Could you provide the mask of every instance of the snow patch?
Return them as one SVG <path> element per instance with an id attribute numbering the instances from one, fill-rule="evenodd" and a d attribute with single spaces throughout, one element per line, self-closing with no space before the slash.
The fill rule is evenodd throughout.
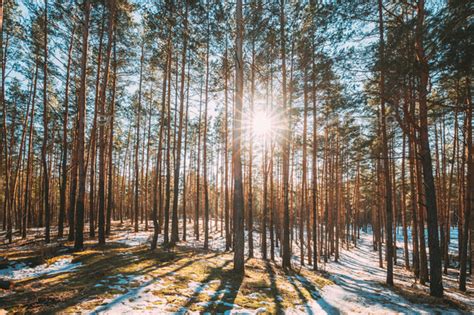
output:
<path id="1" fill-rule="evenodd" d="M 10 263 L 8 267 L 0 270 L 0 278 L 8 280 L 21 280 L 29 278 L 34 278 L 39 277 L 45 275 L 52 275 L 61 273 L 65 272 L 69 272 L 80 266 L 82 264 L 80 262 L 72 263 L 72 257 L 67 257 L 60 259 L 51 264 L 42 264 L 34 267 L 30 267 L 23 263 Z"/>

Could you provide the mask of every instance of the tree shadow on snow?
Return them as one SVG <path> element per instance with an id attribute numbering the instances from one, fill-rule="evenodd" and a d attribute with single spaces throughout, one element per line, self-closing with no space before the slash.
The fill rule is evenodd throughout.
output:
<path id="1" fill-rule="evenodd" d="M 215 292 L 213 296 L 209 302 L 207 302 L 207 307 L 212 306 L 217 299 L 219 291 L 224 289 L 226 283 L 231 277 L 230 273 L 233 271 L 224 271 L 225 267 L 230 264 L 231 260 L 227 260 L 221 265 L 217 267 L 211 268 L 209 273 L 207 277 L 195 288 L 191 296 L 189 297 L 184 305 L 180 307 L 177 313 L 186 313 L 189 307 L 198 301 L 199 296 L 208 286 L 212 280 L 225 279 L 227 280 L 221 280 L 219 288 Z M 235 294 L 232 301 L 233 302 L 238 291 L 238 287 Z M 240 283 L 239 286 L 240 289 Z"/>
<path id="2" fill-rule="evenodd" d="M 222 275 L 223 277 L 218 288 L 217 288 L 208 305 L 204 311 L 212 313 L 210 314 L 221 313 L 234 308 L 234 302 L 242 284 L 244 276 L 243 274 L 234 273 L 233 270 L 227 270 Z M 219 300 L 220 292 L 224 292 L 223 296 Z"/>
<path id="3" fill-rule="evenodd" d="M 288 282 L 292 285 L 295 290 L 305 309 L 305 314 L 315 314 L 313 310 L 307 297 L 305 296 L 297 283 L 294 282 L 296 278 L 303 287 L 309 294 L 312 300 L 319 304 L 321 308 L 329 314 L 339 315 L 341 313 L 336 308 L 329 304 L 321 297 L 317 291 L 316 287 L 302 275 L 290 272 L 287 274 L 287 278 Z"/>
<path id="4" fill-rule="evenodd" d="M 265 265 L 265 268 L 269 276 L 271 292 L 273 296 L 276 310 L 277 313 L 282 313 L 283 308 L 281 303 L 282 298 L 279 294 L 279 292 L 276 281 L 276 277 L 275 273 L 271 264 L 267 261 Z"/>

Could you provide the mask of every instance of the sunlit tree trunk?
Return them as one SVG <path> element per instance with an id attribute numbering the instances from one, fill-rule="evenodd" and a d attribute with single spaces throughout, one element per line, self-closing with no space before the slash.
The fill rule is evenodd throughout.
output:
<path id="1" fill-rule="evenodd" d="M 67 178 L 67 165 L 68 145 L 67 141 L 68 131 L 69 105 L 69 92 L 70 72 L 72 57 L 72 51 L 74 40 L 75 30 L 75 26 L 73 26 L 68 51 L 68 58 L 66 70 L 65 93 L 64 103 L 63 124 L 62 152 L 61 169 L 60 197 L 60 206 L 58 220 L 58 237 L 63 237 L 63 233 L 66 208 L 66 200 Z"/>
<path id="2" fill-rule="evenodd" d="M 173 46 L 171 40 L 171 34 L 170 32 L 168 51 L 168 58 L 169 58 L 167 74 L 168 76 L 167 80 L 168 80 L 166 101 L 167 107 L 167 115 L 166 120 L 167 126 L 166 137 L 167 135 L 166 156 L 166 175 L 165 194 L 164 221 L 164 244 L 167 245 L 169 244 L 169 221 L 170 201 L 171 197 L 170 195 L 171 173 L 171 155 L 170 157 L 171 149 L 171 88 L 171 81 Z"/>
<path id="3" fill-rule="evenodd" d="M 318 238 L 317 240 L 318 232 L 318 194 L 317 161 L 318 140 L 317 139 L 317 113 L 316 90 L 315 65 L 315 61 L 314 50 L 312 56 L 312 107 L 313 120 L 312 145 L 313 145 L 312 152 L 312 216 L 312 227 L 313 231 L 312 235 L 313 247 L 313 270 L 318 270 Z"/>
<path id="4" fill-rule="evenodd" d="M 225 139 L 224 140 L 224 191 L 225 197 L 224 203 L 225 217 L 225 235 L 226 243 L 225 247 L 226 251 L 230 250 L 231 244 L 230 218 L 229 199 L 229 187 L 228 179 L 229 175 L 228 166 L 229 163 L 228 158 L 228 132 L 229 134 L 228 127 L 228 68 L 228 58 L 227 35 L 225 38 L 224 69 L 224 90 L 225 116 L 224 129 L 225 127 L 224 135 Z"/>
<path id="5" fill-rule="evenodd" d="M 386 283 L 390 286 L 394 285 L 393 278 L 393 235 L 392 229 L 393 225 L 392 192 L 392 185 L 390 175 L 390 165 L 388 153 L 388 145 L 386 121 L 385 100 L 385 74 L 384 70 L 385 66 L 384 35 L 384 29 L 382 7 L 382 0 L 378 0 L 379 26 L 379 51 L 381 63 L 380 72 L 380 80 L 379 84 L 380 100 L 381 105 L 380 112 L 382 139 L 382 157 L 385 186 L 386 228 L 386 250 L 387 270 Z"/>
<path id="6" fill-rule="evenodd" d="M 38 63 L 36 62 L 33 86 L 32 98 L 31 103 L 30 120 L 28 140 L 27 164 L 26 167 L 26 179 L 24 193 L 24 203 L 22 223 L 22 239 L 26 238 L 27 234 L 27 219 L 31 212 L 31 208 L 30 205 L 32 197 L 30 185 L 32 175 L 33 143 L 34 118 L 35 114 L 35 105 L 37 84 L 38 70 Z M 6 235 L 9 237 L 11 235 Z M 8 240 L 11 242 L 11 239 Z"/>
<path id="7" fill-rule="evenodd" d="M 463 240 L 461 252 L 460 263 L 459 290 L 466 291 L 466 284 L 468 255 L 468 251 L 469 229 L 471 234 L 471 256 L 473 253 L 472 245 L 473 235 L 473 223 L 471 217 L 474 204 L 474 160 L 472 145 L 473 147 L 472 130 L 473 108 L 470 89 L 470 79 L 466 77 L 467 95 L 465 104 L 466 106 L 466 112 L 465 127 L 464 127 L 466 138 L 465 150 L 467 169 L 465 199 L 465 208 L 463 232 Z M 472 257 L 471 259 L 471 266 L 472 264 Z"/>
<path id="8" fill-rule="evenodd" d="M 254 254 L 253 233 L 253 186 L 252 182 L 253 174 L 253 130 L 254 106 L 255 84 L 255 40 L 252 40 L 252 55 L 250 81 L 251 79 L 250 96 L 250 125 L 248 129 L 250 136 L 248 141 L 249 151 L 249 162 L 248 191 L 247 198 L 248 196 L 247 211 L 247 219 L 249 254 L 249 258 L 253 258 Z"/>
<path id="9" fill-rule="evenodd" d="M 95 237 L 95 199 L 95 190 L 96 162 L 97 158 L 96 156 L 97 122 L 99 109 L 100 95 L 100 79 L 102 63 L 103 38 L 105 27 L 105 6 L 102 15 L 102 21 L 100 29 L 98 53 L 97 58 L 97 64 L 95 88 L 95 96 L 94 107 L 93 124 L 91 130 L 88 153 L 88 156 L 85 167 L 86 171 L 90 162 L 89 194 L 89 237 Z"/>
<path id="10" fill-rule="evenodd" d="M 287 269 L 291 268 L 290 231 L 290 227 L 289 222 L 290 218 L 289 209 L 289 165 L 290 125 L 290 121 L 287 116 L 288 121 L 286 123 L 285 130 L 283 134 L 282 146 L 283 166 L 283 195 L 284 201 L 283 222 L 282 263 L 283 268 Z M 286 73 L 286 55 L 285 18 L 285 0 L 280 0 L 280 29 L 281 53 L 282 85 L 282 107 L 285 112 L 287 109 L 287 90 Z"/>
<path id="11" fill-rule="evenodd" d="M 198 127 L 197 156 L 197 160 L 196 183 L 196 201 L 194 221 L 194 232 L 196 240 L 199 240 L 200 233 L 199 230 L 199 221 L 201 201 L 200 197 L 201 197 L 200 185 L 201 181 L 200 179 L 201 149 L 201 143 L 202 135 L 201 137 L 202 119 L 202 88 L 203 82 L 201 78 L 200 87 L 200 91 L 199 112 Z"/>
<path id="12" fill-rule="evenodd" d="M 186 111 L 185 116 L 185 120 L 184 124 L 185 124 L 184 136 L 185 140 L 184 149 L 184 157 L 185 157 L 183 169 L 183 175 L 184 173 L 183 180 L 183 219 L 183 241 L 186 241 L 187 237 L 187 197 L 188 199 L 187 192 L 187 184 L 186 175 L 187 157 L 188 139 L 189 109 L 189 102 L 190 80 L 189 74 L 187 80 Z M 190 63 L 188 63 L 188 75 L 190 72 Z"/>
<path id="13" fill-rule="evenodd" d="M 185 1 L 184 23 L 183 28 L 183 44 L 181 60 L 181 74 L 180 91 L 179 120 L 179 125 L 177 131 L 178 135 L 176 149 L 176 156 L 174 172 L 174 194 L 172 213 L 171 245 L 173 245 L 179 240 L 178 225 L 178 212 L 179 190 L 180 165 L 181 159 L 182 132 L 183 126 L 183 117 L 185 96 L 184 94 L 185 84 L 186 66 L 187 44 L 187 29 L 188 17 L 187 19 L 188 11 L 188 3 L 189 2 Z"/>
<path id="14" fill-rule="evenodd" d="M 117 80 L 117 68 L 116 45 L 116 40 L 114 35 L 113 52 L 113 66 L 112 93 L 110 107 L 109 111 L 110 118 L 108 146 L 108 187 L 107 198 L 106 227 L 105 231 L 106 235 L 110 235 L 111 229 L 111 219 L 112 211 L 115 207 L 115 203 L 113 191 L 114 191 L 113 176 L 113 155 L 114 133 L 115 109 L 116 82 Z"/>
<path id="15" fill-rule="evenodd" d="M 171 43 L 171 27 L 168 31 L 167 56 L 164 66 L 161 103 L 160 119 L 160 123 L 158 139 L 157 153 L 155 169 L 153 204 L 152 219 L 154 228 L 154 232 L 151 244 L 151 250 L 156 249 L 158 236 L 161 231 L 161 226 L 162 222 L 161 217 L 162 209 L 162 184 L 161 175 L 162 171 L 163 141 L 163 135 L 165 123 L 166 103 L 166 95 L 169 64 L 171 61 L 170 47 Z"/>
<path id="16" fill-rule="evenodd" d="M 305 256 L 304 251 L 304 242 L 305 244 L 304 235 L 304 218 L 306 218 L 307 227 L 306 232 L 309 238 L 306 248 L 311 249 L 309 224 L 310 220 L 309 212 L 307 210 L 307 195 L 306 191 L 307 189 L 306 176 L 307 170 L 306 166 L 307 160 L 307 117 L 308 113 L 307 86 L 307 70 L 305 70 L 304 79 L 304 89 L 303 93 L 304 97 L 303 104 L 304 102 L 303 119 L 303 140 L 302 147 L 303 145 L 302 162 L 302 173 L 301 196 L 300 226 L 300 231 L 301 265 L 305 265 L 304 260 Z M 309 261 L 308 263 L 311 264 L 311 255 L 309 251 L 308 255 Z"/>
<path id="17" fill-rule="evenodd" d="M 244 23 L 242 15 L 242 0 L 236 0 L 236 39 L 235 43 L 236 55 L 235 69 L 236 67 L 235 86 L 235 104 L 233 130 L 233 145 L 232 156 L 233 166 L 234 188 L 233 204 L 234 212 L 234 271 L 243 274 L 244 272 L 244 220 L 244 202 L 242 176 L 241 145 L 241 132 L 242 118 L 243 96 L 243 70 L 244 66 L 243 61 L 243 37 Z"/>
<path id="18" fill-rule="evenodd" d="M 47 26 L 48 28 L 48 1 L 47 0 L 43 1 L 45 6 L 44 11 L 44 59 L 43 70 L 44 74 L 43 79 L 44 83 L 43 88 L 43 136 L 42 151 L 41 155 L 42 159 L 43 175 L 43 200 L 45 215 L 45 242 L 50 243 L 50 221 L 51 213 L 49 198 L 49 172 L 47 156 L 48 130 L 49 132 L 48 126 L 49 122 L 47 89 L 48 75 L 47 77 L 48 67 L 48 41 L 47 37 L 48 33 Z"/>
<path id="19" fill-rule="evenodd" d="M 80 87 L 78 105 L 78 117 L 77 140 L 77 147 L 76 152 L 77 156 L 78 170 L 79 177 L 78 182 L 78 191 L 76 203 L 75 230 L 75 239 L 74 248 L 80 251 L 83 247 L 84 210 L 85 176 L 86 178 L 84 163 L 84 140 L 85 118 L 86 96 L 87 57 L 88 47 L 89 26 L 90 4 L 90 0 L 85 0 L 84 7 L 84 17 L 83 24 L 82 45 L 81 72 Z"/>
<path id="20" fill-rule="evenodd" d="M 135 157 L 134 190 L 134 231 L 138 232 L 139 201 L 140 179 L 139 157 L 140 137 L 140 125 L 141 121 L 142 101 L 142 90 L 143 78 L 144 56 L 144 39 L 142 39 L 141 50 L 140 65 L 139 84 L 138 93 L 137 114 L 136 129 L 135 134 L 136 132 Z"/>
<path id="21" fill-rule="evenodd" d="M 210 43 L 210 26 L 209 13 L 208 11 L 207 20 L 207 34 L 206 63 L 205 86 L 205 97 L 204 120 L 203 143 L 203 166 L 204 198 L 204 202 L 205 206 L 204 211 L 204 249 L 208 249 L 209 237 L 209 213 L 210 209 L 209 200 L 208 176 L 207 167 L 208 169 L 207 148 L 208 120 L 208 105 L 209 101 L 208 97 L 209 91 L 209 65 Z"/>
<path id="22" fill-rule="evenodd" d="M 105 58 L 105 69 L 103 73 L 102 85 L 99 100 L 99 107 L 101 118 L 99 129 L 99 187 L 98 192 L 99 198 L 98 221 L 98 243 L 101 245 L 105 244 L 105 182 L 106 166 L 105 162 L 106 144 L 105 125 L 108 119 L 105 110 L 106 94 L 108 85 L 110 62 L 110 58 L 112 49 L 115 20 L 115 0 L 109 0 L 109 13 L 108 36 L 108 41 Z"/>

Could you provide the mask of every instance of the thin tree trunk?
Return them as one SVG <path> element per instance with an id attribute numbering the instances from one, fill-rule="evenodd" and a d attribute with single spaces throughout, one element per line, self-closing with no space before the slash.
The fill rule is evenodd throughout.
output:
<path id="1" fill-rule="evenodd" d="M 314 50 L 312 56 L 312 102 L 313 107 L 312 111 L 313 117 L 313 133 L 312 168 L 312 205 L 313 219 L 312 223 L 313 233 L 312 235 L 313 239 L 313 269 L 314 271 L 318 270 L 318 247 L 317 249 L 318 222 L 317 218 L 318 214 L 318 197 L 317 164 L 317 152 L 318 148 L 317 133 L 317 109 L 316 98 L 315 61 Z"/>
<path id="2" fill-rule="evenodd" d="M 178 212 L 179 190 L 180 165 L 181 159 L 182 132 L 183 126 L 183 117 L 185 96 L 184 94 L 185 84 L 186 66 L 187 44 L 188 4 L 186 0 L 184 17 L 183 36 L 183 42 L 181 66 L 180 100 L 179 111 L 179 125 L 177 130 L 178 134 L 176 150 L 176 156 L 174 174 L 174 194 L 172 213 L 171 245 L 173 245 L 179 240 L 178 225 Z"/>
<path id="3" fill-rule="evenodd" d="M 392 192 L 392 185 L 390 175 L 390 165 L 388 153 L 388 146 L 385 105 L 385 73 L 384 69 L 385 65 L 384 38 L 384 31 L 382 7 L 382 0 L 378 0 L 379 24 L 379 31 L 380 41 L 379 52 L 381 61 L 379 91 L 380 89 L 380 101 L 381 105 L 380 112 L 382 139 L 382 155 L 384 170 L 385 190 L 386 224 L 386 237 L 387 235 L 386 246 L 387 273 L 386 282 L 388 286 L 393 286 L 393 235 L 392 229 L 393 225 Z"/>
<path id="4" fill-rule="evenodd" d="M 286 269 L 291 269 L 290 229 L 289 220 L 290 220 L 289 207 L 289 167 L 290 125 L 290 119 L 288 118 L 288 120 L 285 127 L 287 128 L 284 133 L 284 139 L 282 140 L 283 172 L 283 193 L 284 201 L 283 224 L 283 238 L 282 247 L 283 251 L 282 260 L 282 266 Z M 286 52 L 285 21 L 285 0 L 280 0 L 280 23 L 281 57 L 282 63 L 281 67 L 282 71 L 282 93 L 283 111 L 287 111 L 287 97 L 286 66 Z"/>
<path id="5" fill-rule="evenodd" d="M 105 17 L 105 6 L 102 15 L 102 21 L 100 30 L 99 43 L 97 62 L 96 79 L 95 88 L 95 92 L 94 111 L 93 122 L 89 144 L 88 157 L 86 163 L 85 169 L 87 173 L 88 164 L 90 163 L 91 168 L 90 169 L 89 192 L 89 235 L 91 238 L 95 237 L 95 219 L 94 221 L 95 215 L 94 211 L 95 205 L 95 182 L 96 156 L 97 120 L 99 108 L 98 109 L 100 94 L 100 79 L 102 59 L 102 53 L 104 29 Z"/>
<path id="6" fill-rule="evenodd" d="M 73 26 L 68 51 L 68 59 L 66 72 L 65 93 L 64 107 L 63 122 L 63 133 L 61 171 L 60 198 L 60 205 L 58 221 L 58 237 L 63 237 L 64 222 L 66 209 L 66 200 L 67 178 L 67 159 L 68 151 L 67 144 L 68 128 L 69 106 L 69 90 L 70 72 L 72 57 L 72 51 L 74 40 L 75 30 L 75 26 Z"/>
<path id="7" fill-rule="evenodd" d="M 36 62 L 34 78 L 31 107 L 30 116 L 30 121 L 28 141 L 27 165 L 26 168 L 26 179 L 24 195 L 24 205 L 22 238 L 25 239 L 27 235 L 27 218 L 29 213 L 31 213 L 31 209 L 29 205 L 31 201 L 30 183 L 31 179 L 33 154 L 33 135 L 34 125 L 35 107 L 36 91 L 37 87 L 38 67 L 38 62 Z M 10 238 L 8 242 L 11 242 Z"/>
<path id="8" fill-rule="evenodd" d="M 134 210 L 134 231 L 138 233 L 138 226 L 139 204 L 139 187 L 140 183 L 139 168 L 139 157 L 140 135 L 140 131 L 141 113 L 142 109 L 141 105 L 142 99 L 142 87 L 143 77 L 144 55 L 144 39 L 142 39 L 141 49 L 140 66 L 139 82 L 137 115 L 136 132 L 135 155 L 135 173 Z"/>
<path id="9" fill-rule="evenodd" d="M 82 43 L 81 74 L 78 108 L 78 116 L 77 151 L 76 149 L 79 176 L 78 185 L 78 192 L 76 204 L 76 217 L 75 221 L 76 225 L 75 232 L 75 241 L 74 248 L 77 250 L 83 250 L 84 207 L 85 179 L 86 178 L 84 163 L 84 138 L 86 95 L 87 56 L 88 46 L 89 25 L 90 7 L 90 0 L 85 0 L 84 9 L 84 15 Z"/>
<path id="10" fill-rule="evenodd" d="M 236 75 L 235 84 L 236 92 L 233 131 L 233 145 L 232 156 L 233 166 L 234 188 L 233 204 L 234 212 L 234 271 L 243 274 L 244 272 L 244 222 L 244 201 L 242 177 L 241 144 L 242 106 L 243 108 L 243 70 L 244 66 L 243 61 L 243 37 L 244 23 L 242 13 L 242 0 L 236 0 L 236 40 L 235 44 L 236 48 Z"/>
<path id="11" fill-rule="evenodd" d="M 224 91 L 225 97 L 224 101 L 225 105 L 225 120 L 224 125 L 225 131 L 224 135 L 225 139 L 224 144 L 224 181 L 225 199 L 224 203 L 225 215 L 225 227 L 226 251 L 229 251 L 231 246 L 230 220 L 229 198 L 228 169 L 228 131 L 228 56 L 227 39 L 227 35 L 225 38 L 224 71 Z"/>
<path id="12" fill-rule="evenodd" d="M 468 77 L 466 85 L 467 87 L 466 107 L 467 106 L 466 112 L 465 127 L 466 141 L 465 150 L 467 169 L 465 199 L 464 217 L 463 240 L 460 261 L 460 266 L 459 289 L 462 291 L 466 291 L 466 286 L 468 251 L 469 230 L 471 229 L 471 248 L 472 246 L 473 232 L 473 228 L 471 220 L 472 211 L 474 206 L 474 165 L 472 131 L 473 108 L 470 90 L 470 81 Z M 471 256 L 472 254 L 472 248 L 471 249 Z M 472 227 L 469 227 L 470 223 Z"/>
<path id="13" fill-rule="evenodd" d="M 44 13 L 44 60 L 43 69 L 44 75 L 43 79 L 44 83 L 43 88 L 43 136 L 42 151 L 43 183 L 43 200 L 45 215 L 45 242 L 48 243 L 50 242 L 50 220 L 51 214 L 49 198 L 49 175 L 47 155 L 48 131 L 48 126 L 49 122 L 48 111 L 47 85 L 48 59 L 48 49 L 47 45 L 48 43 L 47 36 L 48 32 L 47 28 L 48 22 L 48 0 L 44 0 L 44 6 L 45 4 Z"/>
<path id="14" fill-rule="evenodd" d="M 105 158 L 106 144 L 105 125 L 108 119 L 105 110 L 106 94 L 108 85 L 110 62 L 110 57 L 112 49 L 112 45 L 114 40 L 115 12 L 115 0 L 109 0 L 108 4 L 109 6 L 108 42 L 106 50 L 105 63 L 105 69 L 103 73 L 102 85 L 99 100 L 99 106 L 100 114 L 102 119 L 99 123 L 99 187 L 98 192 L 99 196 L 98 223 L 98 241 L 99 245 L 105 244 L 106 231 L 105 228 L 105 183 L 106 169 Z"/>
<path id="15" fill-rule="evenodd" d="M 206 65 L 205 88 L 205 98 L 204 121 L 203 144 L 203 170 L 204 192 L 205 211 L 204 226 L 204 249 L 208 249 L 209 237 L 209 199 L 207 167 L 207 147 L 208 115 L 208 105 L 209 83 L 209 65 L 210 43 L 210 27 L 209 12 L 208 10 L 207 21 L 207 37 L 206 60 Z"/>
<path id="16" fill-rule="evenodd" d="M 110 107 L 110 118 L 108 146 L 108 188 L 107 197 L 106 222 L 105 234 L 110 236 L 111 228 L 111 219 L 112 211 L 114 207 L 113 182 L 113 155 L 114 133 L 115 104 L 116 83 L 117 77 L 117 68 L 116 45 L 116 40 L 114 34 L 113 51 L 113 70 L 112 93 Z"/>

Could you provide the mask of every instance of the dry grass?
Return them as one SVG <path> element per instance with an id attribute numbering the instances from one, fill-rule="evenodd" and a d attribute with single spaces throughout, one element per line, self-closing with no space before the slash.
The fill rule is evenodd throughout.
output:
<path id="1" fill-rule="evenodd" d="M 160 249 L 151 252 L 146 246 L 130 247 L 113 242 L 101 247 L 88 243 L 84 251 L 78 252 L 64 251 L 66 244 L 53 247 L 45 254 L 44 249 L 30 247 L 28 251 L 14 250 L 8 253 L 7 258 L 11 261 L 24 262 L 34 266 L 43 263 L 49 264 L 71 255 L 73 263 L 81 262 L 80 266 L 71 271 L 52 275 L 45 275 L 35 278 L 16 281 L 12 292 L 0 299 L 0 309 L 5 309 L 10 312 L 31 313 L 74 312 L 94 309 L 103 304 L 106 299 L 116 298 L 135 288 L 139 288 L 146 282 L 160 281 L 162 287 L 151 292 L 154 296 L 162 298 L 152 304 L 166 305 L 166 311 L 177 311 L 184 307 L 193 311 L 206 312 L 223 312 L 229 309 L 235 304 L 246 309 L 256 309 L 265 307 L 266 312 L 275 313 L 289 307 L 296 307 L 311 299 L 317 290 L 331 282 L 317 274 L 303 270 L 298 273 L 299 278 L 307 279 L 299 284 L 296 274 L 286 273 L 274 264 L 256 259 L 247 260 L 246 274 L 242 277 L 232 272 L 232 254 L 203 251 L 186 247 L 178 247 L 171 251 Z M 119 283 L 119 279 L 133 279 L 142 276 L 141 281 L 131 280 L 127 284 Z M 198 289 L 189 286 L 193 282 L 203 286 Z M 297 282 L 300 289 L 296 291 L 292 281 Z"/>

